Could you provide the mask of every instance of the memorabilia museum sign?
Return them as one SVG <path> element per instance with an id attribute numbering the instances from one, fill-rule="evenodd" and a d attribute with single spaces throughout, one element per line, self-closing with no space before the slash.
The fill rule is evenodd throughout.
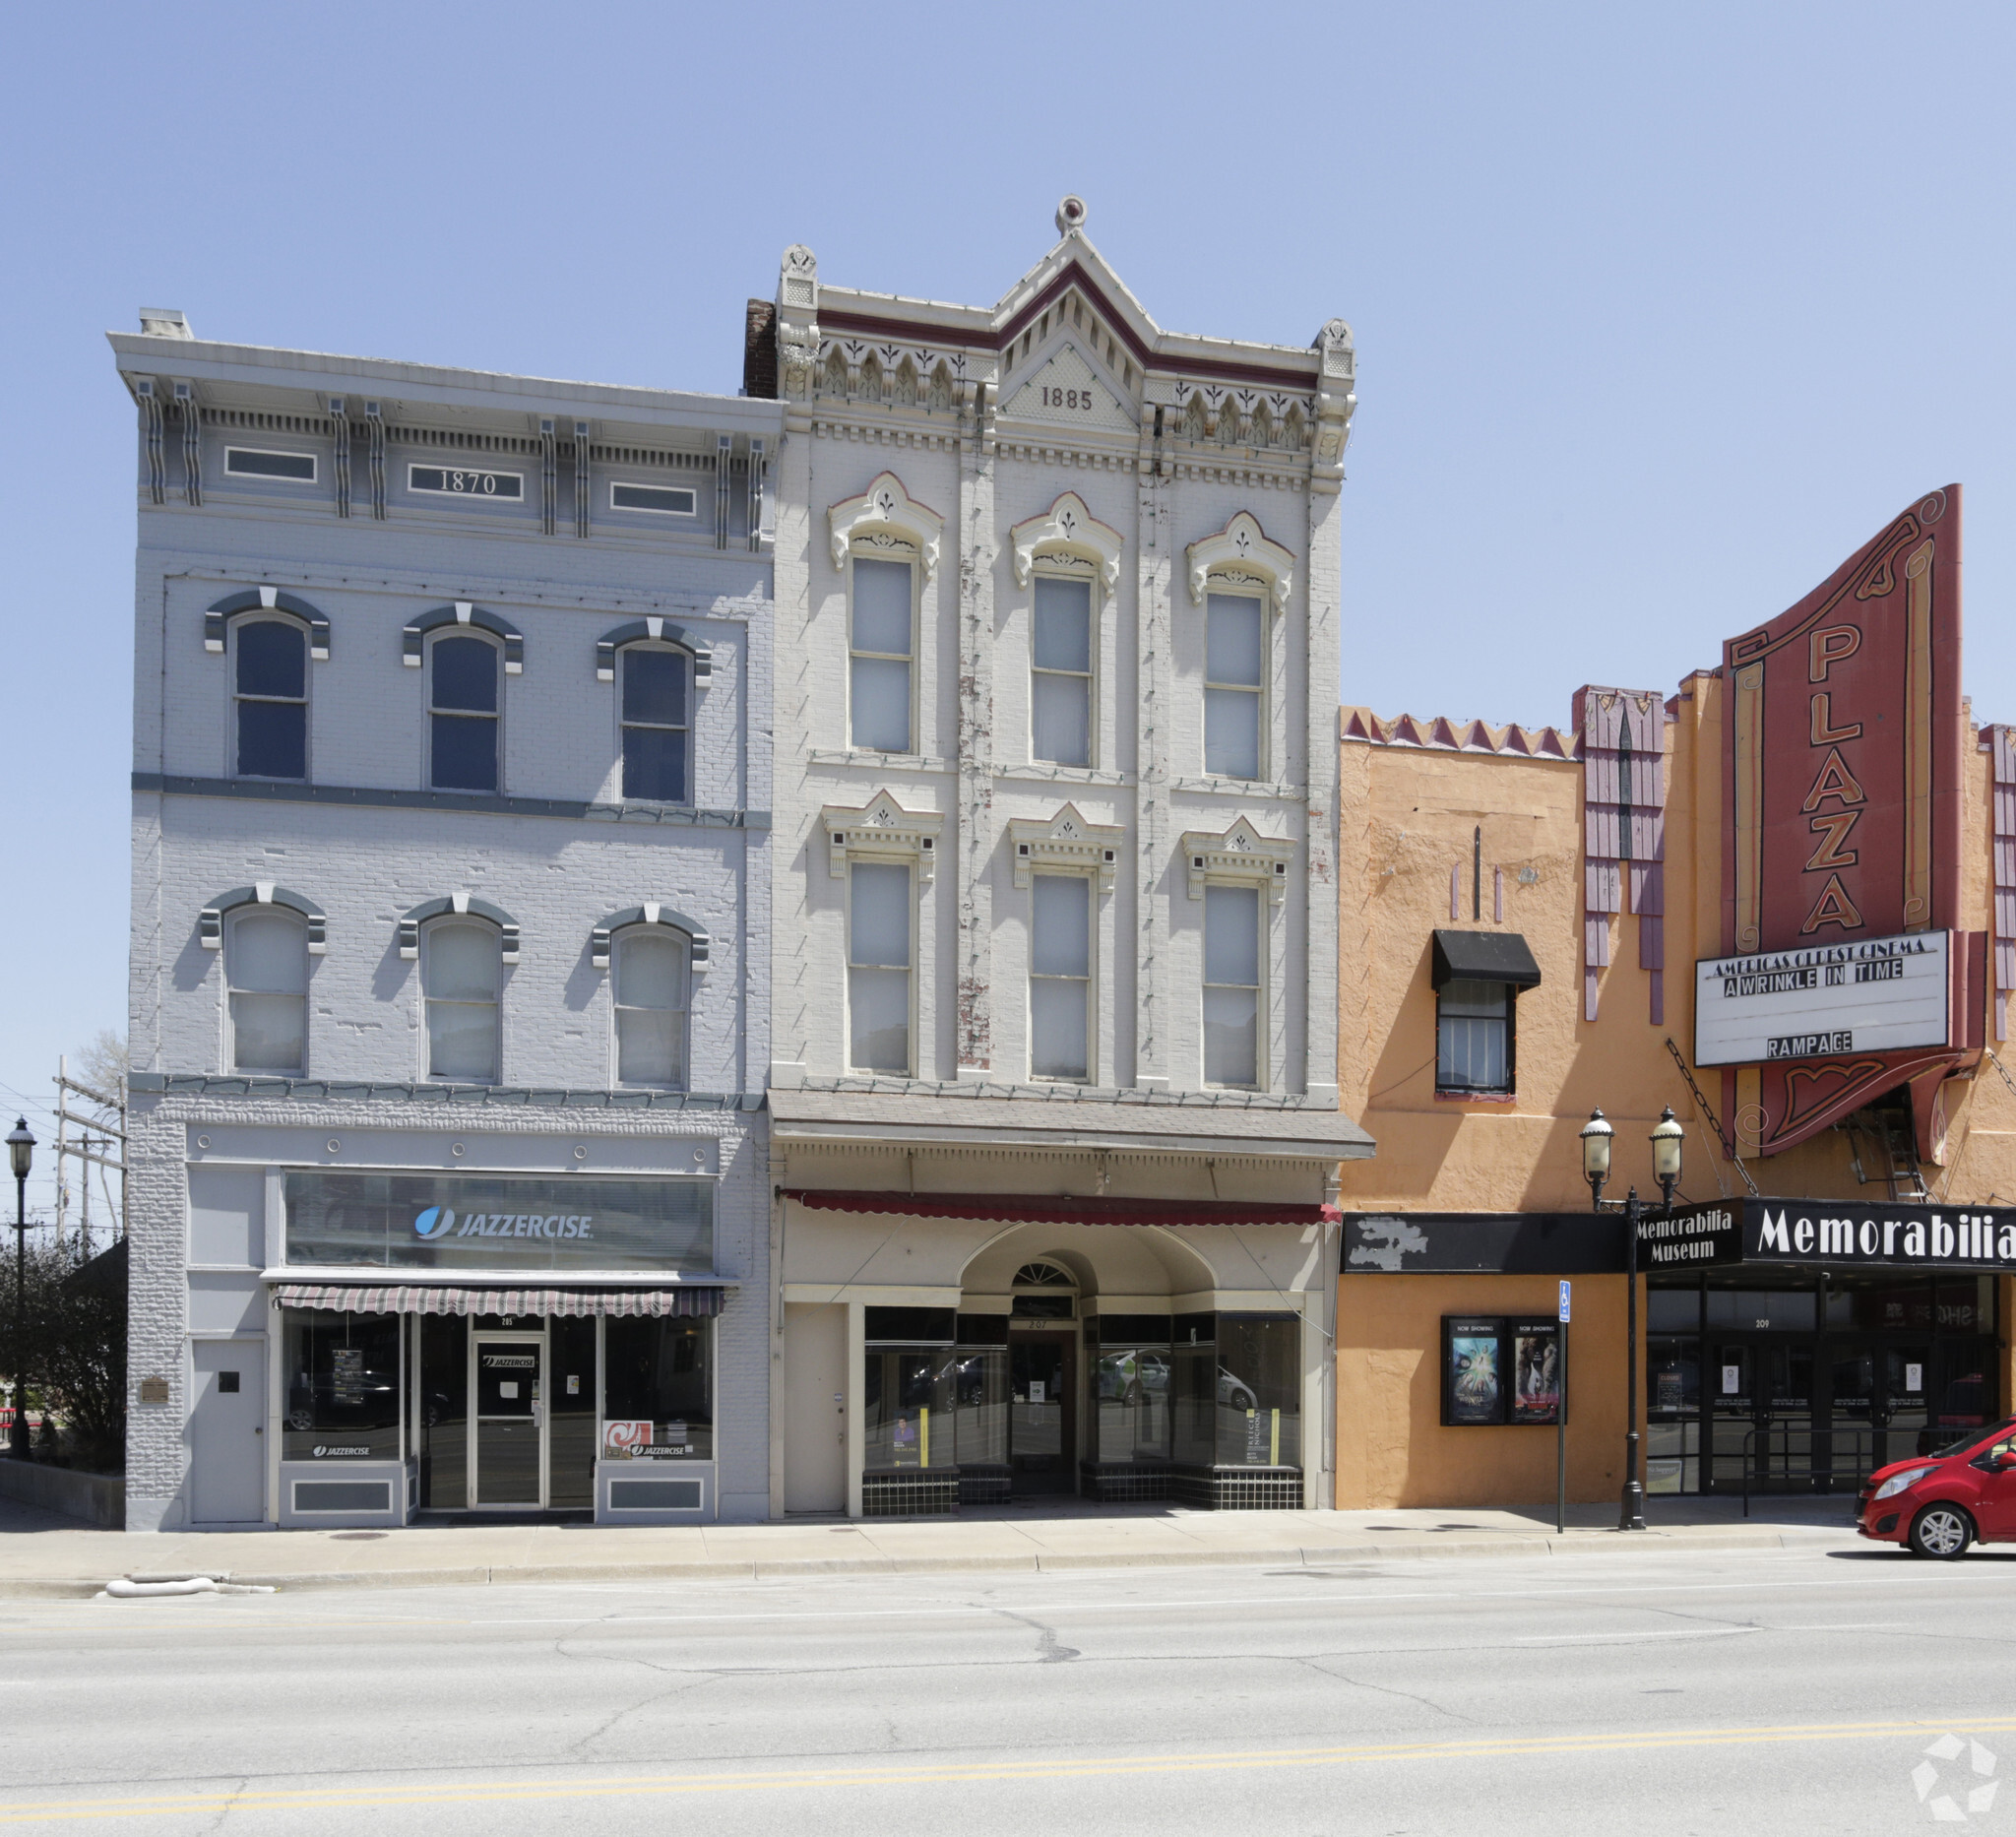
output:
<path id="1" fill-rule="evenodd" d="M 1696 964 L 1695 1063 L 1703 1067 L 1948 1045 L 1951 935 L 1943 930 L 1700 962 Z"/>
<path id="2" fill-rule="evenodd" d="M 1779 1153 L 1902 1084 L 1911 1086 L 1921 1141 L 1937 1160 L 1939 1084 L 1980 1041 L 1986 954 L 1981 933 L 1931 943 L 1959 922 L 1966 719 L 1961 697 L 1961 494 L 1958 485 L 1925 494 L 1785 614 L 1725 644 L 1723 672 L 1728 719 L 1722 960 L 1698 968 L 1700 1063 L 1729 1065 L 1724 1100 L 1744 1156 Z M 1950 957 L 1943 1027 L 1933 957 Z M 1888 947 L 1872 956 L 1817 957 L 1811 953 L 1866 945 Z M 1754 967 L 1711 978 L 1732 959 L 1758 959 Z M 1903 949 L 1912 938 L 1927 941 L 1916 960 Z"/>
<path id="3" fill-rule="evenodd" d="M 1931 1272 L 2016 1272 L 2016 1208 L 1988 1209 L 1816 1199 L 1741 1198 L 1676 1209 L 1670 1216 L 1643 1217 L 1639 1227 L 1639 1266 L 1643 1271 L 1669 1271 L 1692 1267 L 1760 1264 Z"/>

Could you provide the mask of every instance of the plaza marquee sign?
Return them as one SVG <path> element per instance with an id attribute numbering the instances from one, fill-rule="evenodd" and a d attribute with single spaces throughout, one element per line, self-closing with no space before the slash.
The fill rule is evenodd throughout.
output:
<path id="1" fill-rule="evenodd" d="M 1987 1209 L 1866 1203 L 1835 1199 L 1742 1198 L 1679 1208 L 1670 1215 L 1642 1217 L 1639 1227 L 1639 1264 L 1642 1271 L 1670 1271 L 1739 1264 L 1793 1265 L 1819 1268 L 1878 1268 L 1906 1272 L 2016 1272 L 2016 1208 Z"/>
<path id="2" fill-rule="evenodd" d="M 1704 1066 L 1749 1064 L 1948 1045 L 1951 935 L 1943 930 L 1700 961 L 1696 964 L 1695 1063 Z"/>

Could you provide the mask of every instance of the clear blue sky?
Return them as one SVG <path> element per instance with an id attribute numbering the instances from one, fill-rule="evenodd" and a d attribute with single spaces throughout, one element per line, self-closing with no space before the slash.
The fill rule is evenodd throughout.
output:
<path id="1" fill-rule="evenodd" d="M 1980 718 L 2016 719 L 2016 428 L 2015 10 L 2000 6 L 1278 5 L 969 9 L 956 7 L 190 5 L 25 8 L 10 17 L 4 221 L 6 640 L 0 697 L 8 791 L 0 947 L 0 1102 L 44 1123 L 56 1054 L 124 1020 L 134 417 L 101 339 L 146 304 L 183 307 L 200 336 L 592 380 L 733 391 L 744 297 L 772 294 L 781 249 L 803 239 L 836 283 L 990 302 L 1048 245 L 1058 196 L 1086 196 L 1092 236 L 1165 326 L 1299 344 L 1340 313 L 1357 332 L 1360 398 L 1347 490 L 1344 695 L 1386 712 L 1561 723 L 1578 681 L 1670 688 L 1731 633 L 1783 609 L 1922 488 L 1968 485 L 1968 676 Z"/>

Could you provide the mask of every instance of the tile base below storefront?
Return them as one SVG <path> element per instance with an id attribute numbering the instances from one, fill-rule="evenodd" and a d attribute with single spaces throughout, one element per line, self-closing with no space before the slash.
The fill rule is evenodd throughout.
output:
<path id="1" fill-rule="evenodd" d="M 1169 1496 L 1173 1502 L 1195 1509 L 1216 1510 L 1301 1509 L 1303 1505 L 1303 1474 L 1298 1468 L 1265 1468 L 1245 1467 L 1180 1468 L 1172 1470 Z"/>
<path id="2" fill-rule="evenodd" d="M 862 1517 L 897 1517 L 955 1514 L 961 1501 L 961 1483 L 958 1469 L 863 1475 L 862 1485 Z"/>

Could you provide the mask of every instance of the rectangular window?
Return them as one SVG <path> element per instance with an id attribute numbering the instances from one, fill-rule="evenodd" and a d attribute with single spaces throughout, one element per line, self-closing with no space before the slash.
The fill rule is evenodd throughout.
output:
<path id="1" fill-rule="evenodd" d="M 1299 1425 L 1301 1321 L 1294 1315 L 1220 1315 L 1217 1322 L 1218 1396 L 1216 1460 L 1218 1465 L 1280 1468 L 1300 1466 Z"/>
<path id="2" fill-rule="evenodd" d="M 498 652 L 484 639 L 457 636 L 438 639 L 431 648 L 429 676 L 431 744 L 430 783 L 437 790 L 495 792 L 498 788 Z"/>
<path id="3" fill-rule="evenodd" d="M 1259 1027 L 1261 981 L 1261 891 L 1255 886 L 1207 886 L 1205 890 L 1203 1019 L 1205 1083 L 1253 1089 L 1259 1085 Z"/>
<path id="4" fill-rule="evenodd" d="M 523 498 L 523 475 L 518 474 L 432 466 L 411 465 L 409 470 L 409 489 L 417 493 L 457 495 L 512 501 Z"/>
<path id="5" fill-rule="evenodd" d="M 851 747 L 904 754 L 915 751 L 912 737 L 914 630 L 913 574 L 910 564 L 856 558 L 852 563 L 850 697 Z"/>
<path id="6" fill-rule="evenodd" d="M 283 1458 L 340 1463 L 351 1459 L 398 1460 L 402 1453 L 402 1315 L 296 1310 L 289 1308 L 283 1313 L 283 1354 L 285 1363 L 285 1412 Z"/>
<path id="7" fill-rule="evenodd" d="M 679 803 L 689 802 L 689 730 L 688 659 L 682 652 L 632 646 L 623 650 L 622 735 L 623 791 L 624 797 Z"/>
<path id="8" fill-rule="evenodd" d="M 610 505 L 612 509 L 690 517 L 696 514 L 697 497 L 694 488 L 651 485 L 612 481 L 610 487 Z"/>
<path id="9" fill-rule="evenodd" d="M 1210 774 L 1252 780 L 1262 777 L 1264 609 L 1259 599 L 1215 593 L 1208 595 L 1204 706 L 1205 771 Z"/>
<path id="10" fill-rule="evenodd" d="M 226 447 L 223 467 L 227 475 L 242 475 L 314 483 L 317 475 L 317 461 L 314 455 Z"/>
<path id="11" fill-rule="evenodd" d="M 234 634 L 234 697 L 236 717 L 236 770 L 239 775 L 299 781 L 306 778 L 306 636 L 296 624 L 281 619 L 238 620 Z"/>
<path id="12" fill-rule="evenodd" d="M 869 1471 L 950 1468 L 960 1460 L 955 1416 L 960 1362 L 950 1350 L 929 1348 L 872 1348 L 866 1351 L 863 1395 L 863 1467 Z"/>
<path id="13" fill-rule="evenodd" d="M 488 923 L 435 923 L 426 930 L 425 999 L 430 1078 L 485 1084 L 498 1082 L 500 936 Z"/>
<path id="14" fill-rule="evenodd" d="M 268 910 L 242 912 L 231 923 L 225 953 L 233 1069 L 243 1072 L 302 1073 L 305 1068 L 307 961 L 305 928 L 296 918 Z"/>
<path id="15" fill-rule="evenodd" d="M 849 961 L 849 1062 L 851 1069 L 909 1075 L 911 1068 L 912 871 L 907 865 L 856 863 L 850 869 Z"/>
<path id="16" fill-rule="evenodd" d="M 1093 665 L 1092 630 L 1092 582 L 1037 575 L 1032 623 L 1032 755 L 1037 760 L 1083 767 L 1092 765 Z"/>
<path id="17" fill-rule="evenodd" d="M 1081 876 L 1038 875 L 1033 878 L 1030 974 L 1031 1071 L 1034 1078 L 1085 1081 L 1090 1077 L 1090 1000 L 1092 882 Z"/>
<path id="18" fill-rule="evenodd" d="M 1507 1095 L 1514 1089 L 1514 989 L 1505 983 L 1452 979 L 1437 991 L 1436 1090 Z"/>
<path id="19" fill-rule="evenodd" d="M 616 1316 L 604 1321 L 604 1458 L 626 1455 L 631 1459 L 709 1460 L 715 1456 L 712 1320 Z"/>

